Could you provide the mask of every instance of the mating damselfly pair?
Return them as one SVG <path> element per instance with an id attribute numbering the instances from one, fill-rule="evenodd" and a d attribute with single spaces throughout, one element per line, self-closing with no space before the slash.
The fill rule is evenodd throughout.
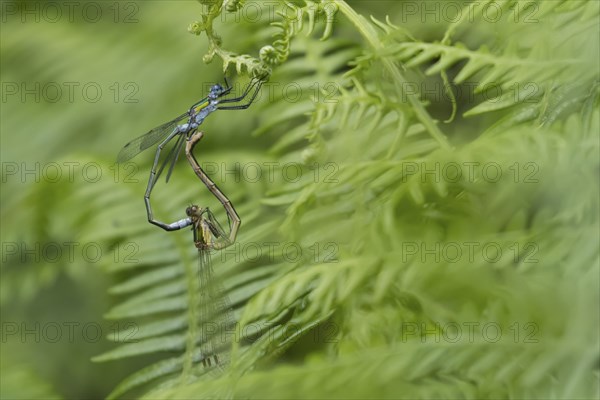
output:
<path id="1" fill-rule="evenodd" d="M 126 144 L 120 152 L 117 161 L 122 163 L 131 159 L 144 150 L 158 143 L 144 198 L 149 222 L 162 228 L 167 231 L 173 231 L 191 226 L 194 234 L 194 243 L 198 251 L 198 265 L 200 304 L 196 305 L 190 304 L 191 307 L 199 306 L 200 342 L 200 359 L 205 369 L 221 368 L 227 362 L 221 334 L 231 326 L 233 320 L 229 300 L 220 284 L 214 280 L 210 251 L 222 249 L 234 243 L 241 221 L 231 202 L 203 170 L 194 156 L 193 151 L 195 146 L 205 135 L 198 129 L 208 115 L 218 110 L 240 110 L 248 108 L 255 100 L 262 84 L 260 80 L 253 80 L 239 97 L 227 98 L 232 89 L 225 80 L 225 88 L 219 84 L 213 85 L 206 97 L 192 105 L 187 112 L 155 128 Z M 161 174 L 168 165 L 166 180 L 168 181 L 184 145 L 186 156 L 196 175 L 224 207 L 228 217 L 229 234 L 226 234 L 210 210 L 194 205 L 186 209 L 186 217 L 172 223 L 165 223 L 155 219 L 152 210 L 150 199 L 151 193 Z M 178 138 L 159 167 L 161 152 L 174 138 Z M 220 321 L 216 327 L 214 321 Z"/>

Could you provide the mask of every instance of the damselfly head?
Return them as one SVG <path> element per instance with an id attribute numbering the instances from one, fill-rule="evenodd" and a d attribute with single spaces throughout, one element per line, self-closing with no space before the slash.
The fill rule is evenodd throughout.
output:
<path id="1" fill-rule="evenodd" d="M 199 213 L 200 209 L 201 208 L 196 205 L 192 205 L 186 208 L 186 215 L 189 217 L 197 216 Z"/>
<path id="2" fill-rule="evenodd" d="M 211 87 L 208 97 L 212 100 L 216 99 L 223 95 L 227 89 L 223 88 L 220 84 L 216 84 Z"/>
<path id="3" fill-rule="evenodd" d="M 208 99 L 214 100 L 227 94 L 233 89 L 229 87 L 225 88 L 221 85 L 220 84 L 216 84 L 212 86 L 208 95 Z"/>

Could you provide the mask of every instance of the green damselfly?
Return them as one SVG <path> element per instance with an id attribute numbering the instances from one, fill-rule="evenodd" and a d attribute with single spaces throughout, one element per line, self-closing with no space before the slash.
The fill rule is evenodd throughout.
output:
<path id="1" fill-rule="evenodd" d="M 200 344 L 201 361 L 204 370 L 223 369 L 228 362 L 229 337 L 235 326 L 231 305 L 226 292 L 222 284 L 220 275 L 215 276 L 212 266 L 211 251 L 222 249 L 230 244 L 229 237 L 224 231 L 209 209 L 192 205 L 185 210 L 192 225 L 195 246 L 198 250 L 198 265 L 199 291 L 200 297 L 198 307 L 198 318 L 200 333 L 198 340 Z"/>

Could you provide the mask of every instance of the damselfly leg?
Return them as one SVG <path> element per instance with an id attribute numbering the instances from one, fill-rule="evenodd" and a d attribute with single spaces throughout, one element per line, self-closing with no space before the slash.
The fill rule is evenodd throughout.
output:
<path id="1" fill-rule="evenodd" d="M 152 208 L 150 200 L 150 196 L 153 188 L 154 187 L 158 177 L 156 170 L 160 157 L 163 147 L 174 137 L 178 134 L 183 134 L 179 132 L 175 131 L 164 140 L 164 141 L 160 143 L 155 154 L 155 159 L 151 171 L 146 191 L 144 197 L 147 213 L 148 220 L 149 222 L 162 228 L 165 230 L 170 231 L 179 229 L 172 226 L 172 224 L 166 224 L 158 220 L 154 219 Z M 160 173 L 163 169 L 161 166 Z"/>
<path id="2" fill-rule="evenodd" d="M 248 103 L 242 105 L 232 106 L 221 106 L 217 108 L 220 110 L 240 110 L 249 108 L 252 103 L 254 102 L 262 85 L 262 81 L 255 81 L 254 83 L 250 83 L 247 88 L 243 95 L 237 98 L 227 99 L 220 102 L 223 103 L 233 103 L 242 101 L 246 98 L 253 87 L 255 89 L 253 94 Z"/>

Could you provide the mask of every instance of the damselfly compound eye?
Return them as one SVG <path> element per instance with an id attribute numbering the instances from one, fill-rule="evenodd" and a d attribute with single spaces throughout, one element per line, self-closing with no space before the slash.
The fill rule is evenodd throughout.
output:
<path id="1" fill-rule="evenodd" d="M 211 94 L 218 96 L 224 92 L 224 88 L 219 84 L 216 84 L 212 86 L 211 90 Z"/>

